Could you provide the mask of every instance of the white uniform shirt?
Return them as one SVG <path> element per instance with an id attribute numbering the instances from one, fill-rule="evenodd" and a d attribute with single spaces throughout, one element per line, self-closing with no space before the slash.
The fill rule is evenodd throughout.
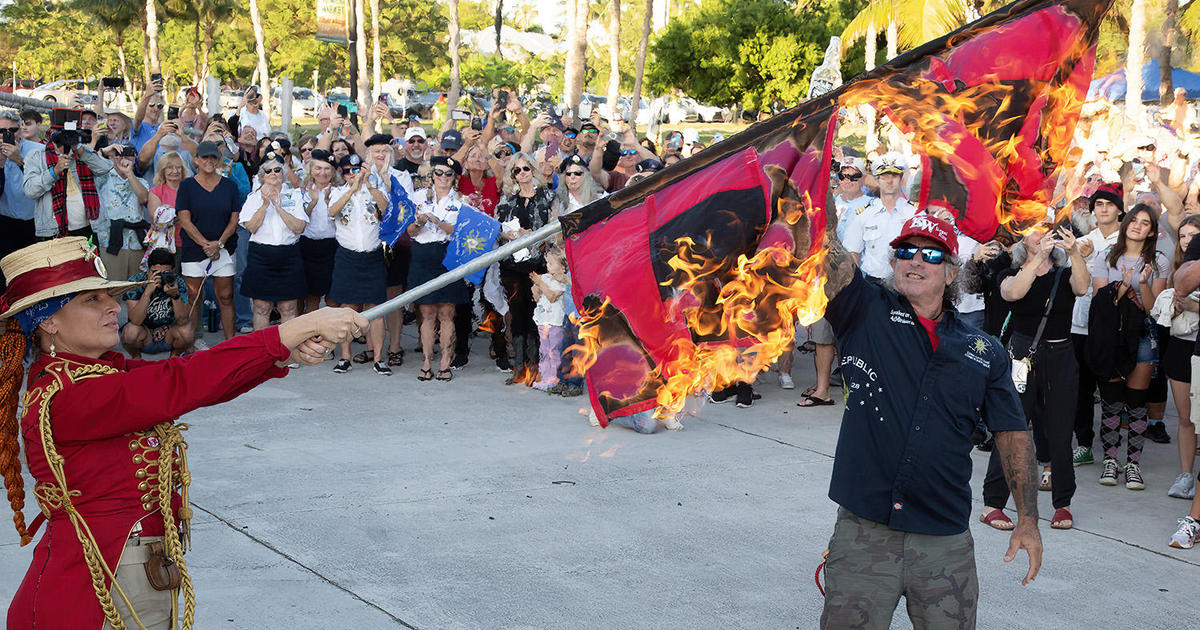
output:
<path id="1" fill-rule="evenodd" d="M 848 201 L 843 200 L 841 196 L 835 194 L 834 198 L 838 219 L 837 234 L 838 238 L 844 242 L 845 236 L 850 226 L 864 211 L 868 205 L 875 197 L 865 194 L 859 196 L 852 200 Z"/>
<path id="2" fill-rule="evenodd" d="M 380 225 L 380 214 L 368 186 L 364 185 L 358 192 L 351 196 L 341 211 L 334 219 L 338 244 L 346 249 L 357 252 L 370 252 L 382 246 L 379 235 Z M 333 189 L 330 198 L 336 201 L 350 191 L 351 187 L 347 184 Z"/>
<path id="3" fill-rule="evenodd" d="M 308 217 L 304 210 L 304 201 L 300 191 L 285 186 L 281 192 L 276 206 L 267 208 L 264 212 L 264 219 L 259 229 L 251 234 L 249 242 L 265 245 L 279 246 L 290 245 L 298 242 L 300 235 L 293 232 L 287 226 L 279 212 L 284 212 L 307 223 Z M 250 193 L 239 214 L 239 224 L 244 228 L 264 204 L 261 188 Z"/>
<path id="4" fill-rule="evenodd" d="M 416 196 L 419 198 L 413 200 L 417 207 L 418 216 L 424 213 L 430 214 L 439 221 L 453 226 L 457 223 L 458 213 L 458 208 L 466 202 L 459 192 L 453 189 L 441 199 L 433 202 L 434 192 L 431 188 Z M 450 241 L 452 234 L 444 232 L 439 226 L 432 221 L 427 221 L 412 238 L 413 242 L 425 244 Z"/>
<path id="5" fill-rule="evenodd" d="M 889 278 L 892 274 L 890 262 L 891 241 L 900 234 L 904 223 L 916 213 L 916 208 L 901 197 L 897 201 L 894 209 L 885 209 L 879 198 L 872 198 L 867 207 L 847 229 L 843 245 L 848 252 L 857 253 L 860 257 L 860 267 L 867 276 L 879 278 Z"/>
<path id="6" fill-rule="evenodd" d="M 336 228 L 334 220 L 329 214 L 328 207 L 337 197 L 332 192 L 337 189 L 330 187 L 317 192 L 317 202 L 312 211 L 302 236 L 314 240 L 334 238 L 336 234 Z M 305 208 L 312 202 L 312 197 L 306 188 L 301 194 Z"/>
<path id="7" fill-rule="evenodd" d="M 1089 280 L 1087 292 L 1083 295 L 1076 298 L 1073 308 L 1071 334 L 1088 335 L 1087 327 L 1091 301 L 1094 293 L 1091 282 Z M 1084 241 L 1090 241 L 1094 248 L 1091 254 L 1085 258 L 1088 271 L 1092 269 L 1096 257 L 1116 243 L 1120 232 L 1119 228 L 1115 230 L 1107 237 L 1103 236 L 1098 227 L 1076 241 L 1081 247 Z"/>
<path id="8" fill-rule="evenodd" d="M 984 298 L 982 293 L 976 293 L 968 294 L 964 293 L 961 297 L 956 307 L 959 313 L 970 313 L 983 310 L 985 306 Z M 974 239 L 961 233 L 956 228 L 959 250 L 959 258 L 963 261 L 969 261 L 981 244 Z"/>

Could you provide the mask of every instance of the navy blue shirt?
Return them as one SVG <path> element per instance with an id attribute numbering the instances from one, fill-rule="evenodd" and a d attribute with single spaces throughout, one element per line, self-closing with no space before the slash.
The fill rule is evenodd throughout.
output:
<path id="1" fill-rule="evenodd" d="M 233 181 L 223 176 L 215 187 L 210 193 L 193 178 L 186 178 L 180 183 L 177 193 L 175 206 L 177 211 L 190 211 L 192 222 L 204 237 L 209 240 L 219 240 L 229 223 L 232 215 L 240 211 L 241 205 L 238 201 L 239 196 L 237 188 Z M 182 262 L 202 262 L 206 257 L 201 246 L 199 246 L 184 229 L 181 234 L 180 252 Z M 236 229 L 225 244 L 225 249 L 231 253 L 237 248 Z"/>
<path id="2" fill-rule="evenodd" d="M 887 525 L 894 530 L 931 535 L 953 535 L 967 530 L 971 507 L 972 431 L 980 415 L 991 431 L 1024 431 L 1028 427 L 1011 378 L 1010 359 L 998 340 L 961 321 L 953 310 L 947 310 L 934 329 L 939 341 L 936 351 L 907 298 L 855 273 L 853 281 L 830 301 L 825 315 L 837 335 L 848 396 L 836 450 L 829 497 L 856 516 Z"/>

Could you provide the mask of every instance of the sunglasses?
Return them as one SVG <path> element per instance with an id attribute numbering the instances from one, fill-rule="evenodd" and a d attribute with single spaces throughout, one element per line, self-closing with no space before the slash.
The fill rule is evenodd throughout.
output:
<path id="1" fill-rule="evenodd" d="M 266 168 L 260 169 L 260 172 L 264 174 L 273 174 L 282 172 L 282 167 L 276 167 L 272 168 Z"/>
<path id="2" fill-rule="evenodd" d="M 454 175 L 454 171 L 446 169 L 433 169 L 431 172 L 432 176 L 439 177 L 449 177 Z"/>
<path id="3" fill-rule="evenodd" d="M 598 133 L 598 129 L 585 129 L 587 130 L 582 130 L 582 132 L 580 133 L 587 134 L 593 134 Z"/>
<path id="4" fill-rule="evenodd" d="M 631 150 L 623 150 L 619 153 L 622 157 L 626 157 L 636 155 L 639 151 L 630 149 Z"/>
<path id="5" fill-rule="evenodd" d="M 576 132 L 566 132 L 562 135 L 566 138 L 574 139 L 577 136 Z"/>
<path id="6" fill-rule="evenodd" d="M 502 159 L 506 157 L 510 157 L 513 153 L 510 151 L 505 150 L 501 150 L 494 153 L 493 156 L 498 159 Z"/>
<path id="7" fill-rule="evenodd" d="M 912 260 L 919 251 L 924 261 L 930 264 L 940 264 L 944 261 L 946 254 L 943 250 L 931 247 L 918 247 L 902 243 L 895 248 L 895 254 L 898 259 L 903 260 Z"/>
<path id="8" fill-rule="evenodd" d="M 582 177 L 585 173 L 582 171 L 568 171 L 564 172 L 564 176 L 577 177 Z"/>
<path id="9" fill-rule="evenodd" d="M 150 103 L 149 102 L 148 107 L 159 109 L 162 109 L 165 105 L 162 103 Z"/>
<path id="10" fill-rule="evenodd" d="M 352 174 L 357 174 L 363 169 L 359 166 L 353 166 L 345 169 L 344 168 L 344 172 Z"/>
<path id="11" fill-rule="evenodd" d="M 305 147 L 300 149 L 301 153 L 309 153 L 313 151 L 313 149 L 309 147 Z"/>
<path id="12" fill-rule="evenodd" d="M 1152 144 L 1148 145 L 1144 146 L 1138 147 L 1139 150 L 1144 151 L 1154 151 L 1156 148 L 1156 146 Z"/>
<path id="13" fill-rule="evenodd" d="M 524 166 L 516 166 L 511 169 L 511 173 L 515 176 L 522 172 L 528 172 L 532 171 L 532 168 L 526 165 Z"/>
<path id="14" fill-rule="evenodd" d="M 422 137 L 418 136 L 414 136 L 414 137 L 407 140 L 407 143 L 412 144 L 426 144 L 426 139 Z"/>
<path id="15" fill-rule="evenodd" d="M 857 181 L 863 177 L 862 173 L 854 174 L 839 173 L 838 176 L 839 180 Z"/>

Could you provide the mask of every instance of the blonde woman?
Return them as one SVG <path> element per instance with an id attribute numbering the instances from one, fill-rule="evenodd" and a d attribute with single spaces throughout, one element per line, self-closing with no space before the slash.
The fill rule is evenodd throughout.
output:
<path id="1" fill-rule="evenodd" d="M 147 247 L 147 255 L 151 248 L 166 248 L 175 253 L 180 236 L 180 226 L 175 220 L 175 210 L 176 196 L 180 183 L 193 174 L 178 152 L 170 152 L 163 155 L 156 170 L 152 187 L 149 191 L 148 204 L 152 233 L 156 233 L 163 242 L 155 242 L 152 247 Z"/>
<path id="2" fill-rule="evenodd" d="M 546 270 L 541 247 L 521 251 L 500 263 L 501 283 L 509 299 L 510 315 L 510 330 L 514 348 L 513 374 L 506 384 L 521 383 L 530 384 L 536 381 L 539 355 L 537 329 L 533 319 L 535 304 L 532 293 L 531 273 L 544 274 Z M 496 209 L 496 217 L 502 224 L 500 241 L 505 242 L 517 239 L 541 228 L 552 220 L 554 193 L 544 184 L 533 157 L 526 153 L 516 153 L 509 160 L 504 170 L 503 195 Z"/>

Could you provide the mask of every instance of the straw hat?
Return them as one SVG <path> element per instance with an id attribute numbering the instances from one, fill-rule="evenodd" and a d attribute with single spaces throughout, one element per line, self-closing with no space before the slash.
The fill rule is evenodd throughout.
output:
<path id="1" fill-rule="evenodd" d="M 43 300 L 79 292 L 106 289 L 113 296 L 146 283 L 108 280 L 106 271 L 96 249 L 84 237 L 67 237 L 38 243 L 18 250 L 0 259 L 0 270 L 8 282 L 7 290 L 0 298 L 0 320 L 4 320 Z"/>

